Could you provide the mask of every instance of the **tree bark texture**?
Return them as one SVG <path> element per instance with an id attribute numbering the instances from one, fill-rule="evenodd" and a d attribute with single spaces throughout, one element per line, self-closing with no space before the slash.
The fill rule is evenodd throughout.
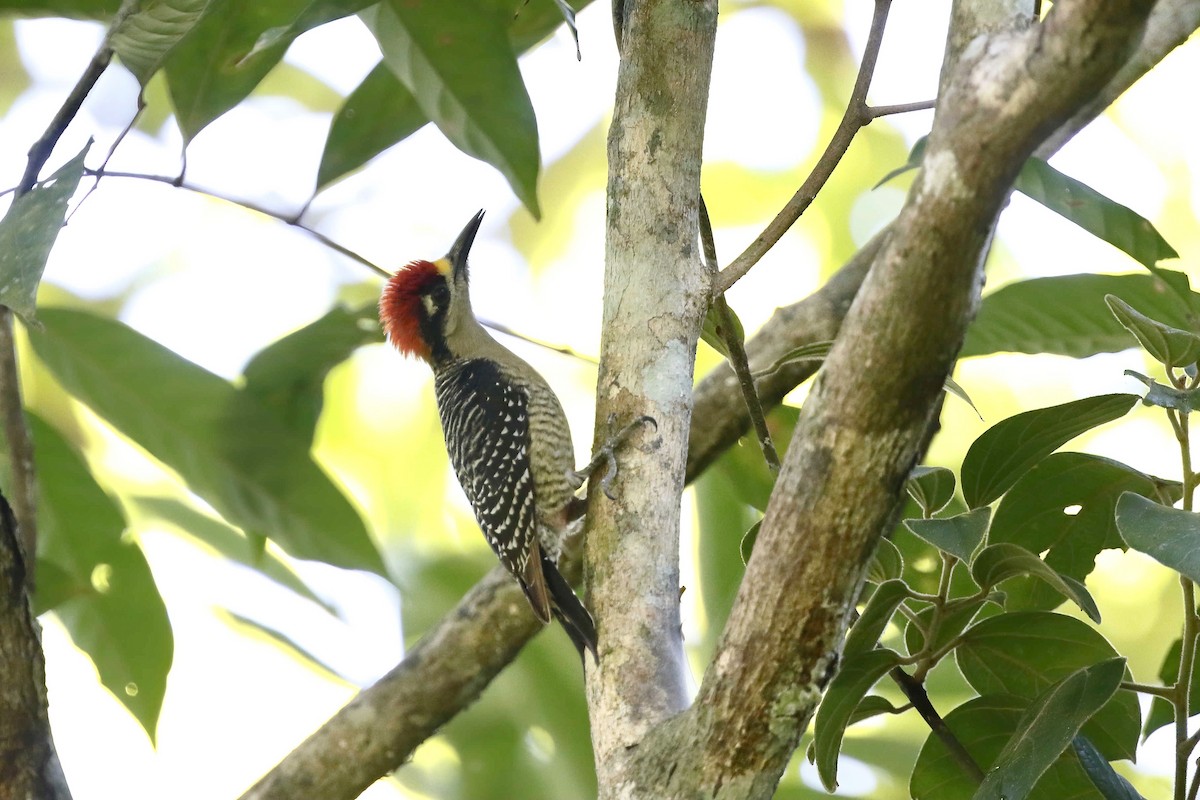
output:
<path id="1" fill-rule="evenodd" d="M 642 0 L 626 4 L 614 118 L 609 137 L 605 290 L 600 371 L 597 387 L 597 440 L 603 439 L 610 417 L 622 422 L 646 413 L 654 418 L 658 427 L 641 448 L 625 451 L 614 492 L 618 501 L 608 502 L 593 489 L 586 523 L 585 578 L 590 604 L 599 622 L 600 666 L 588 672 L 587 691 L 601 797 L 623 797 L 630 748 L 653 726 L 683 709 L 687 701 L 679 610 L 679 500 L 684 485 L 696 346 L 709 301 L 711 278 L 702 265 L 698 241 L 701 156 L 717 18 L 717 0 Z"/>
<path id="2" fill-rule="evenodd" d="M 39 627 L 30 607 L 27 592 L 27 566 L 14 515 L 6 500 L 0 495 L 0 800 L 69 800 L 70 796 L 53 743 L 47 711 L 44 656 L 42 652 Z"/>
<path id="3" fill-rule="evenodd" d="M 727 625 L 697 699 L 688 712 L 647 738 L 634 771 L 639 786 L 630 796 L 650 798 L 769 798 L 836 667 L 844 634 L 875 544 L 893 525 L 895 511 L 979 297 L 983 261 L 995 222 L 1018 170 L 1037 145 L 1101 89 L 1136 46 L 1152 3 L 1147 0 L 1060 0 L 1042 25 L 976 38 L 965 46 L 941 97 L 920 174 L 856 298 L 803 409 Z"/>

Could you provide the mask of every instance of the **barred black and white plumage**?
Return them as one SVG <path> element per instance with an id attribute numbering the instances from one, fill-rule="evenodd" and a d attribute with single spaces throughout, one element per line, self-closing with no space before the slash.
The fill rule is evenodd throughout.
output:
<path id="1" fill-rule="evenodd" d="M 596 630 L 591 616 L 556 567 L 575 489 L 568 476 L 574 473 L 574 453 L 565 415 L 551 388 L 532 367 L 494 340 L 475 319 L 469 301 L 466 257 L 482 219 L 482 212 L 473 218 L 443 260 L 413 262 L 389 281 L 380 302 L 381 319 L 392 343 L 403 353 L 416 355 L 430 362 L 435 375 L 435 391 L 449 458 L 489 544 L 521 586 L 537 617 L 544 622 L 557 617 L 581 654 L 587 649 L 597 658 Z"/>

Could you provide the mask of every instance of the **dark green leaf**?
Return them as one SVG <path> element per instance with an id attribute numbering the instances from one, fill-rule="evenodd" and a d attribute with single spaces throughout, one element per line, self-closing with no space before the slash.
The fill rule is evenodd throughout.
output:
<path id="1" fill-rule="evenodd" d="M 848 726 L 882 714 L 894 714 L 901 713 L 899 708 L 883 697 L 876 695 L 867 695 L 861 700 L 848 722 Z"/>
<path id="2" fill-rule="evenodd" d="M 1104 298 L 1115 318 L 1136 337 L 1141 346 L 1154 358 L 1167 367 L 1185 367 L 1200 360 L 1200 335 L 1171 326 L 1148 317 L 1120 298 L 1110 294 Z"/>
<path id="3" fill-rule="evenodd" d="M 917 466 L 913 470 L 908 479 L 906 486 L 908 493 L 917 503 L 927 516 L 931 516 L 944 508 L 953 497 L 956 483 L 953 472 L 943 467 Z"/>
<path id="4" fill-rule="evenodd" d="M 1132 492 L 1121 494 L 1116 507 L 1116 524 L 1121 536 L 1130 547 L 1149 556 L 1193 581 L 1200 581 L 1200 514 L 1171 508 Z"/>
<path id="5" fill-rule="evenodd" d="M 1073 750 L 1085 772 L 1105 800 L 1145 800 L 1124 777 L 1118 774 L 1104 757 L 1085 736 L 1076 736 L 1072 742 Z"/>
<path id="6" fill-rule="evenodd" d="M 1154 318 L 1172 326 L 1188 329 L 1194 324 L 1194 316 L 1181 292 L 1191 299 L 1198 297 L 1187 288 L 1186 277 L 1180 273 L 1159 270 L 1167 280 L 1145 274 L 1111 275 L 1083 274 L 1031 279 L 1011 283 L 984 297 L 978 316 L 968 329 L 961 356 L 968 357 L 1000 352 L 1051 353 L 1081 358 L 1101 352 L 1116 352 L 1135 346 L 1137 341 L 1110 313 L 1104 301 L 1105 295 L 1114 294 L 1135 305 Z"/>
<path id="7" fill-rule="evenodd" d="M 891 669 L 899 663 L 900 655 L 889 649 L 877 649 L 863 652 L 846 658 L 830 685 L 816 713 L 814 729 L 814 746 L 815 760 L 822 783 L 829 792 L 836 790 L 837 760 L 845 730 L 853 713 L 868 691 Z"/>
<path id="8" fill-rule="evenodd" d="M 308 454 L 308 444 L 269 412 L 224 381 L 120 323 L 79 311 L 47 308 L 44 313 L 45 331 L 29 333 L 36 353 L 70 392 L 177 473 L 227 520 L 245 530 L 265 533 L 296 557 L 322 560 L 337 566 L 383 572 L 382 561 L 357 512 Z"/>
<path id="9" fill-rule="evenodd" d="M 283 57 L 288 42 L 282 41 L 249 56 L 259 38 L 270 29 L 290 25 L 305 9 L 310 0 L 259 0 L 252 2 L 237 0 L 210 0 L 208 12 L 167 55 L 165 66 L 172 103 L 185 142 L 189 142 L 208 124 L 245 99 Z"/>
<path id="10" fill-rule="evenodd" d="M 1151 701 L 1151 706 L 1146 719 L 1142 734 L 1144 739 L 1156 730 L 1175 721 L 1173 706 L 1166 700 L 1156 696 Z M 1177 637 L 1168 649 L 1158 672 L 1158 678 L 1163 686 L 1174 685 L 1179 675 L 1181 648 L 1181 640 Z M 1189 717 L 1200 712 L 1200 659 L 1193 659 L 1192 682 L 1193 689 L 1189 696 Z"/>
<path id="11" fill-rule="evenodd" d="M 972 444 L 963 462 L 961 480 L 964 497 L 971 509 L 988 505 L 1009 489 L 1026 471 L 1066 442 L 1091 429 L 1125 415 L 1137 399 L 1136 395 L 1112 394 L 1078 400 L 1057 406 L 1025 412 L 1006 419 L 988 429 Z"/>
<path id="12" fill-rule="evenodd" d="M 224 613 L 233 624 L 246 628 L 264 638 L 310 666 L 334 678 L 353 684 L 351 680 L 285 633 L 274 627 L 225 609 Z"/>
<path id="13" fill-rule="evenodd" d="M 915 620 L 909 620 L 905 630 L 905 645 L 911 655 L 927 650 L 931 652 L 939 650 L 962 633 L 989 600 L 984 598 L 966 602 L 958 602 L 942 615 L 932 641 L 927 645 L 927 636 L 936 610 L 934 606 L 929 606 L 921 610 L 916 616 Z"/>
<path id="14" fill-rule="evenodd" d="M 725 331 L 721 322 L 721 315 L 715 304 L 709 307 L 704 320 L 701 332 L 702 340 L 727 359 L 731 356 L 726 341 L 727 333 L 733 335 L 736 341 L 744 343 L 745 338 L 744 329 L 740 320 L 731 307 L 729 313 L 732 320 L 734 329 L 730 332 Z"/>
<path id="15" fill-rule="evenodd" d="M 1115 510 L 1118 497 L 1127 490 L 1147 496 L 1177 498 L 1182 494 L 1179 483 L 1154 478 L 1118 462 L 1089 454 L 1061 452 L 1052 454 L 1030 469 L 1004 496 L 993 519 L 988 540 L 994 544 L 1008 542 L 1019 545 L 1032 553 L 1044 552 L 1045 563 L 1061 575 L 1081 581 L 1094 569 L 1096 555 L 1103 549 L 1126 547 L 1116 529 Z M 1038 610 L 1054 608 L 1062 602 L 1062 596 L 1040 580 L 1016 578 L 1006 581 L 1007 607 L 1011 610 Z"/>
<path id="16" fill-rule="evenodd" d="M 1004 800 L 1026 797 L 1041 777 L 1070 745 L 1083 724 L 1097 712 L 1115 693 L 1125 672 L 1124 658 L 1116 658 L 1073 672 L 1035 698 L 1018 723 L 1016 731 L 987 773 L 973 800 Z"/>
<path id="17" fill-rule="evenodd" d="M 80 152 L 45 181 L 14 201 L 0 222 L 0 275 L 5 276 L 0 288 L 0 304 L 7 306 L 29 323 L 36 324 L 36 296 L 46 263 L 60 230 L 64 224 L 68 202 L 75 192 L 83 173 L 85 157 L 91 144 L 90 140 Z"/>
<path id="18" fill-rule="evenodd" d="M 771 374 L 787 364 L 801 362 L 813 362 L 822 363 L 827 357 L 833 345 L 833 341 L 820 341 L 794 348 L 778 358 L 770 367 L 754 373 L 756 378 Z"/>
<path id="19" fill-rule="evenodd" d="M 188 534 L 230 560 L 253 569 L 334 614 L 334 608 L 323 600 L 282 560 L 263 549 L 260 536 L 254 542 L 240 531 L 175 499 L 156 497 L 133 497 L 134 506 Z"/>
<path id="20" fill-rule="evenodd" d="M 762 521 L 763 520 L 759 519 L 753 523 L 740 540 L 739 550 L 743 564 L 748 563 L 752 553 Z"/>
<path id="21" fill-rule="evenodd" d="M 117 506 L 94 481 L 87 466 L 55 429 L 30 414 L 39 478 L 39 549 L 44 563 L 51 562 L 58 568 L 47 576 L 61 587 L 56 598 L 41 597 L 40 606 L 54 601 L 54 610 L 78 647 L 90 656 L 104 685 L 129 710 L 153 741 L 173 655 L 173 636 L 166 609 L 139 544 L 124 538 L 125 519 Z"/>
<path id="22" fill-rule="evenodd" d="M 1076 670 L 1118 657 L 1117 653 L 1104 637 L 1080 620 L 1047 612 L 1011 612 L 982 620 L 965 631 L 955 652 L 956 661 L 965 679 L 980 694 L 1009 694 L 1031 700 Z M 1109 759 L 1134 758 L 1140 725 L 1140 711 L 1136 697 L 1131 691 L 1120 691 L 1085 725 L 1084 732 Z"/>
<path id="23" fill-rule="evenodd" d="M 317 177 L 318 190 L 360 167 L 372 158 L 427 124 L 429 119 L 418 107 L 412 95 L 382 60 L 347 97 L 332 119 Z"/>
<path id="24" fill-rule="evenodd" d="M 1005 695 L 990 695 L 971 699 L 945 716 L 946 725 L 979 766 L 986 770 L 993 763 L 1013 734 L 1028 704 L 1028 700 Z M 936 735 L 930 733 L 911 772 L 910 792 L 914 800 L 968 800 L 978 788 L 976 780 L 967 773 Z M 1096 792 L 1072 752 L 1058 759 L 1042 777 L 1033 790 L 1020 800 L 1096 800 Z"/>
<path id="25" fill-rule="evenodd" d="M 161 67 L 167 55 L 190 30 L 206 11 L 210 0 L 126 0 L 109 33 L 109 43 L 125 67 L 130 70 L 143 88 Z"/>
<path id="26" fill-rule="evenodd" d="M 575 17 L 575 10 L 564 0 L 554 0 L 555 5 L 559 9 L 576 45 L 577 60 L 582 60 L 579 38 Z"/>
<path id="27" fill-rule="evenodd" d="M 726 451 L 714 465 L 714 470 L 727 480 L 744 503 L 764 512 L 776 479 L 767 467 L 757 440 L 748 434 L 735 446 Z M 766 415 L 768 431 L 779 453 L 785 453 L 793 432 L 799 413 L 797 409 L 786 406 L 778 406 Z"/>
<path id="28" fill-rule="evenodd" d="M 505 176 L 516 194 L 535 217 L 539 216 L 536 187 L 540 164 L 536 119 L 506 31 L 508 21 L 500 14 L 471 0 L 454 3 L 387 1 L 374 8 L 375 13 L 362 15 L 377 38 L 386 63 L 409 89 L 421 110 L 457 148 L 494 166 Z"/>
<path id="29" fill-rule="evenodd" d="M 874 648 L 893 615 L 902 602 L 910 596 L 909 588 L 902 580 L 894 579 L 883 582 L 875 589 L 858 620 L 852 626 L 847 636 L 842 657 L 848 658 L 854 655 Z"/>
<path id="30" fill-rule="evenodd" d="M 904 520 L 904 525 L 914 534 L 940 550 L 965 562 L 970 562 L 971 556 L 986 536 L 992 509 L 985 506 L 966 513 L 939 519 L 912 519 Z"/>
<path id="31" fill-rule="evenodd" d="M 719 470 L 709 469 L 702 473 L 697 481 L 694 494 L 699 532 L 697 546 L 700 593 L 707 625 L 704 630 L 704 638 L 696 644 L 699 657 L 710 656 L 723 629 L 745 571 L 743 560 L 738 557 L 739 539 L 762 515 L 743 502 L 736 489 Z M 695 588 L 689 584 L 688 593 Z"/>
<path id="32" fill-rule="evenodd" d="M 879 541 L 868 568 L 867 579 L 876 583 L 882 583 L 888 580 L 899 578 L 903 574 L 904 561 L 900 551 L 893 542 L 885 538 Z"/>
<path id="33" fill-rule="evenodd" d="M 323 404 L 325 379 L 331 369 L 345 361 L 362 345 L 383 340 L 377 316 L 377 307 L 373 303 L 355 310 L 337 306 L 317 320 L 267 346 L 250 360 L 244 371 L 244 393 L 270 412 L 310 444 Z"/>
<path id="34" fill-rule="evenodd" d="M 1085 184 L 1058 171 L 1042 160 L 1031 157 L 1023 166 L 1014 184 L 1014 188 L 1066 218 L 1095 236 L 1113 245 L 1147 267 L 1154 267 L 1161 259 L 1178 258 L 1178 253 L 1170 246 L 1149 221 L 1129 208 L 1106 197 Z"/>
<path id="35" fill-rule="evenodd" d="M 944 390 L 958 398 L 970 406 L 982 422 L 983 417 L 974 403 L 964 388 L 959 385 L 953 378 L 948 376 L 944 383 Z"/>
<path id="36" fill-rule="evenodd" d="M 12 11 L 21 16 L 59 16 L 77 19 L 108 19 L 117 13 L 121 0 L 5 0 L 0 5 L 0 9 Z"/>
<path id="37" fill-rule="evenodd" d="M 309 0 L 307 5 L 289 24 L 264 30 L 246 57 L 250 58 L 265 50 L 280 44 L 286 46 L 307 31 L 333 21 L 358 13 L 379 0 Z"/>
<path id="38" fill-rule="evenodd" d="M 1018 545 L 1010 543 L 996 543 L 985 548 L 971 565 L 972 576 L 982 589 L 990 589 L 1008 578 L 1024 575 L 1033 576 L 1045 582 L 1077 604 L 1094 622 L 1100 623 L 1100 613 L 1093 598 L 1083 585 L 1077 581 L 1065 579 L 1034 554 Z"/>
<path id="39" fill-rule="evenodd" d="M 1184 390 L 1178 389 L 1172 386 L 1161 384 L 1145 375 L 1132 370 L 1125 370 L 1123 374 L 1133 377 L 1149 387 L 1149 392 L 1141 399 L 1144 405 L 1173 409 L 1185 413 L 1190 413 L 1200 408 L 1200 388 Z"/>
<path id="40" fill-rule="evenodd" d="M 873 188 L 878 188 L 884 184 L 904 173 L 917 168 L 921 165 L 927 144 L 928 136 L 921 136 L 914 144 L 910 152 L 907 160 L 905 164 L 890 171 L 881 178 Z"/>

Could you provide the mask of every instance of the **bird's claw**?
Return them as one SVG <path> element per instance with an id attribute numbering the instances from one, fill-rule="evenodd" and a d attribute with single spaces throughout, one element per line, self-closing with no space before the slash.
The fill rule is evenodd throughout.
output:
<path id="1" fill-rule="evenodd" d="M 568 472 L 568 480 L 576 490 L 582 486 L 586 479 L 603 463 L 606 467 L 604 476 L 600 481 L 600 489 L 611 501 L 616 499 L 611 490 L 611 485 L 618 472 L 618 463 L 614 453 L 635 430 L 643 425 L 650 424 L 657 432 L 657 421 L 649 415 L 642 415 L 619 430 L 616 435 L 609 438 L 596 452 L 589 463 L 579 470 Z M 609 415 L 608 424 L 611 429 L 615 421 L 615 415 Z"/>

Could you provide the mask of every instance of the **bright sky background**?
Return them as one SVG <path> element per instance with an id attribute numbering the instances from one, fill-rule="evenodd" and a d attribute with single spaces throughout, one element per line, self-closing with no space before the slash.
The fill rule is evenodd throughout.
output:
<path id="1" fill-rule="evenodd" d="M 55 737 L 77 800 L 108 797 L 197 799 L 235 796 L 354 694 L 353 686 L 318 673 L 228 622 L 217 607 L 265 612 L 355 681 L 368 683 L 393 666 L 401 654 L 398 593 L 378 580 L 310 566 L 303 574 L 339 604 L 346 624 L 300 610 L 268 582 L 206 556 L 165 531 L 142 536 L 176 631 L 175 659 L 155 751 L 138 725 L 95 680 L 93 668 L 51 617 L 44 622 Z M 121 319 L 206 368 L 232 379 L 261 346 L 324 313 L 342 285 L 370 280 L 367 270 L 338 258 L 301 232 L 226 203 L 156 184 L 110 179 L 72 217 L 50 261 L 45 281 L 90 299 L 131 292 Z M 568 202 L 543 197 L 544 221 L 534 228 L 497 172 L 463 156 L 430 127 L 320 196 L 305 220 L 332 238 L 391 270 L 414 258 L 441 254 L 476 208 L 489 211 L 474 251 L 477 313 L 537 337 L 594 354 L 598 348 L 603 242 L 603 174 L 587 176 Z M 1200 232 L 1188 210 L 1200 206 L 1200 106 L 1180 101 L 1175 88 L 1200 76 L 1200 49 L 1193 45 L 1173 57 L 1058 157 L 1054 164 L 1156 221 L 1195 279 Z M 790 170 L 816 143 L 821 97 L 804 74 L 804 43 L 791 19 L 775 9 L 726 3 L 723 9 L 706 140 L 706 163 L 736 161 L 763 170 Z M 265 96 L 243 104 L 203 132 L 188 150 L 188 182 L 287 212 L 298 209 L 309 196 L 329 118 L 287 99 Z M 617 65 L 606 3 L 595 3 L 578 17 L 584 61 L 576 63 L 572 41 L 563 32 L 521 62 L 538 117 L 544 165 L 553 165 L 608 118 Z M 25 20 L 16 26 L 22 59 L 34 82 L 0 122 L 0 186 L 16 184 L 29 144 L 38 137 L 101 40 L 99 24 Z M 1078 363 L 1059 358 L 999 357 L 965 363 L 957 375 L 990 424 L 1018 410 L 1108 391 L 1138 391 L 1120 371 L 1141 364 L 1127 352 Z M 1018 195 L 1004 215 L 991 287 L 1023 274 L 1137 271 L 1134 262 Z M 909 102 L 934 96 L 949 0 L 895 3 L 871 96 L 875 103 Z M 750 330 L 776 307 L 818 287 L 819 240 L 801 224 L 729 296 Z M 356 19 L 327 25 L 295 42 L 286 59 L 344 94 L 378 61 L 373 39 Z M 57 152 L 54 167 L 96 135 L 93 156 L 105 152 L 133 111 L 137 83 L 116 66 L 107 72 Z M 383 347 L 356 356 L 360 411 L 385 427 L 389 411 L 430 387 L 423 365 L 402 362 Z M 1092 447 L 1144 469 L 1174 475 L 1176 456 L 1163 428 L 1143 414 L 1089 440 Z M 588 368 L 527 347 L 521 350 L 564 391 L 581 454 L 590 442 L 591 403 Z M 179 170 L 180 137 L 168 121 L 154 138 L 134 131 L 117 152 L 110 168 L 173 175 Z M 861 244 L 900 207 L 904 192 L 890 186 L 860 197 L 851 213 L 855 240 Z M 160 470 L 115 436 L 106 436 L 93 454 L 150 490 L 164 480 Z M 757 234 L 765 220 L 717 229 L 718 249 L 725 264 Z M 1107 581 L 1145 583 L 1146 566 L 1130 556 L 1100 569 Z M 947 427 L 975 435 L 985 427 L 964 405 L 948 402 Z M 873 3 L 852 2 L 846 16 L 856 47 L 861 49 Z M 888 120 L 911 142 L 929 130 L 930 111 Z M 1163 775 L 1169 768 L 1166 737 L 1158 736 L 1139 767 Z M 535 281 L 512 237 L 553 242 L 535 252 Z M 870 772 L 843 773 L 844 788 L 870 792 Z M 394 785 L 377 784 L 364 798 L 404 797 Z M 962 449 L 934 452 L 956 465 Z"/>

